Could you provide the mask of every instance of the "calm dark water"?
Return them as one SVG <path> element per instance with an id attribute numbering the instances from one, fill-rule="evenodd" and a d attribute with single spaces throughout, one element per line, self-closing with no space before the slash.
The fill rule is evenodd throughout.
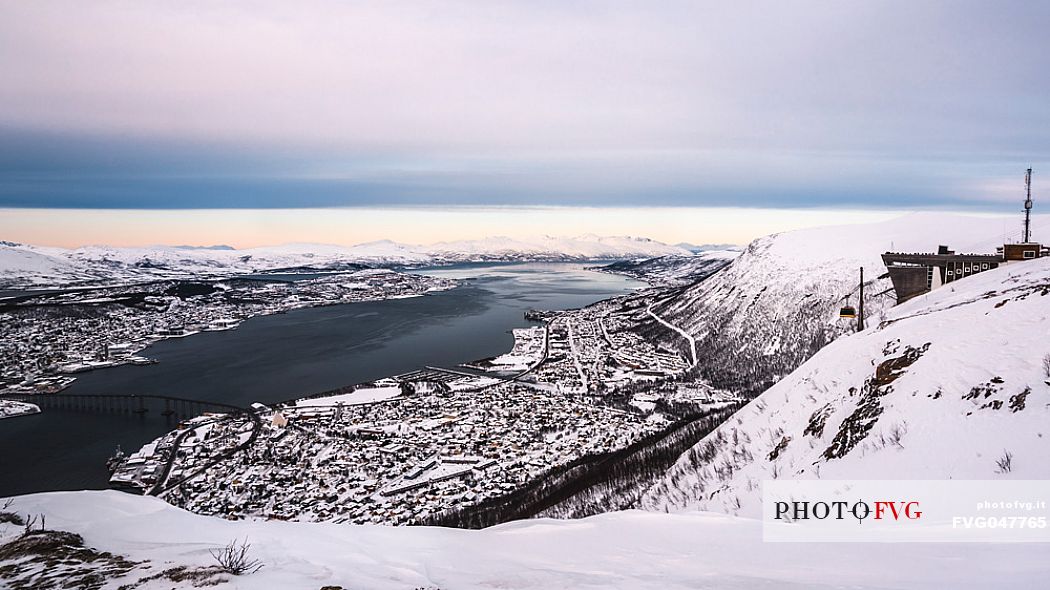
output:
<path id="1" fill-rule="evenodd" d="M 578 307 L 637 288 L 642 284 L 622 277 L 583 270 L 580 264 L 522 264 L 461 266 L 421 271 L 427 274 L 468 279 L 464 285 L 453 290 L 416 298 L 305 309 L 247 320 L 237 330 L 204 333 L 185 338 L 161 341 L 144 353 L 161 362 L 147 366 L 125 366 L 82 374 L 67 393 L 153 394 L 223 402 L 243 406 L 256 402 L 274 402 L 409 371 L 428 365 L 448 366 L 505 352 L 514 344 L 510 329 L 528 324 L 521 317 L 526 309 L 565 309 Z M 105 488 L 108 476 L 103 465 L 118 444 L 131 451 L 174 426 L 156 410 L 143 415 L 120 415 L 48 409 L 43 414 L 0 421 L 0 496 L 47 490 Z"/>

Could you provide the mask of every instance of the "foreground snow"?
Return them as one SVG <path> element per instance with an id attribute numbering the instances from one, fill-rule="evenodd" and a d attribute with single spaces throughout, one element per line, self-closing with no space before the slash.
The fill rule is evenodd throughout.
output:
<path id="1" fill-rule="evenodd" d="M 440 588 L 444 590 L 511 588 L 733 589 L 742 588 L 1041 588 L 1050 572 L 1045 545 L 935 544 L 763 544 L 759 521 L 708 513 L 669 514 L 634 512 L 613 513 L 576 521 L 537 520 L 516 522 L 480 531 L 431 528 L 331 525 L 310 523 L 227 521 L 187 513 L 153 498 L 106 492 L 59 492 L 17 497 L 14 508 L 22 513 L 45 514 L 48 527 L 82 534 L 88 546 L 151 562 L 151 568 L 108 583 L 110 589 L 170 565 L 212 565 L 209 551 L 237 538 L 250 540 L 253 556 L 266 564 L 258 573 L 233 579 L 219 588 L 316 589 L 326 585 L 373 589 Z M 7 539 L 20 531 L 13 526 L 0 525 Z M 172 583 L 152 582 L 140 588 L 172 588 Z"/>

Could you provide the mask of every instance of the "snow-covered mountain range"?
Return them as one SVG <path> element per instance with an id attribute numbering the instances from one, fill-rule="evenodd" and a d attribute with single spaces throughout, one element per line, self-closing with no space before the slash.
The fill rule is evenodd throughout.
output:
<path id="1" fill-rule="evenodd" d="M 175 278 L 220 276 L 295 269 L 332 270 L 351 269 L 362 266 L 419 266 L 482 261 L 576 261 L 650 258 L 664 256 L 693 256 L 691 251 L 645 238 L 584 236 L 570 238 L 544 237 L 528 240 L 500 237 L 422 245 L 404 244 L 385 240 L 349 246 L 301 243 L 252 248 L 164 246 L 134 247 L 87 246 L 74 249 L 25 245 L 0 241 L 0 287 L 50 286 L 111 281 L 130 281 Z"/>
<path id="2" fill-rule="evenodd" d="M 1050 437 L 1046 427 L 1050 424 L 1050 258 L 1010 264 L 957 281 L 893 308 L 880 311 L 866 330 L 836 340 L 753 401 L 695 446 L 643 497 L 642 505 L 651 509 L 698 509 L 758 516 L 761 502 L 760 481 L 779 478 L 832 479 L 1050 479 Z"/>

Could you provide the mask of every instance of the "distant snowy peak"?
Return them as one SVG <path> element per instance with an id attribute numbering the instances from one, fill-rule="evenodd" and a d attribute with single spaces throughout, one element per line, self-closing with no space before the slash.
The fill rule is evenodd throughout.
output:
<path id="1" fill-rule="evenodd" d="M 172 246 L 172 248 L 184 250 L 223 250 L 227 251 L 236 249 L 231 246 L 219 244 L 221 245 L 202 246 L 184 245 L 180 245 Z"/>
<path id="2" fill-rule="evenodd" d="M 740 245 L 724 243 L 720 244 L 700 244 L 700 245 L 683 242 L 674 245 L 691 252 L 696 253 L 711 251 L 740 251 L 743 249 Z"/>
<path id="3" fill-rule="evenodd" d="M 401 265 L 424 264 L 430 262 L 431 256 L 425 252 L 418 246 L 404 244 L 388 240 L 380 240 L 356 245 L 347 249 L 347 257 L 368 264 L 392 264 Z"/>
<path id="4" fill-rule="evenodd" d="M 603 237 L 586 235 L 573 238 L 563 238 L 548 236 L 529 239 L 517 239 L 505 237 L 494 237 L 482 239 L 439 243 L 426 248 L 426 252 L 437 259 L 464 260 L 538 259 L 543 260 L 594 260 L 628 258 L 649 258 L 661 256 L 688 256 L 692 254 L 687 250 L 645 238 L 623 237 Z"/>

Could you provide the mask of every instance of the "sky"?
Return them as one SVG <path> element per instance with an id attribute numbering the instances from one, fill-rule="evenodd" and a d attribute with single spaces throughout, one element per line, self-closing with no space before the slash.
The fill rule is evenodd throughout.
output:
<path id="1" fill-rule="evenodd" d="M 925 209 L 996 213 L 1015 212 L 1021 203 L 1024 169 L 1033 166 L 1035 202 L 1050 189 L 1050 3 L 952 0 L 823 2 L 583 1 L 277 2 L 0 0 L 0 239 L 72 245 L 105 238 L 114 243 L 136 244 L 145 226 L 156 241 L 289 242 L 311 232 L 323 237 L 418 235 L 428 241 L 477 233 L 517 235 L 558 232 L 633 233 L 676 242 L 686 221 L 717 235 L 693 235 L 687 242 L 746 241 L 773 227 L 880 218 L 891 212 Z M 415 220 L 442 211 L 442 224 L 398 222 L 398 211 Z M 333 218 L 356 226 L 332 228 Z"/>
<path id="2" fill-rule="evenodd" d="M 745 244 L 755 237 L 798 228 L 879 221 L 902 215 L 897 211 L 667 207 L 464 207 L 453 207 L 241 209 L 125 210 L 103 209 L 0 209 L 0 236 L 9 241 L 70 248 L 88 245 L 140 246 L 159 245 L 225 245 L 242 248 L 289 243 L 317 243 L 351 245 L 386 239 L 409 244 L 430 244 L 443 241 L 478 239 L 500 235 L 521 238 L 541 236 L 581 236 L 598 227 L 603 235 L 627 235 L 651 237 L 672 244 Z"/>

